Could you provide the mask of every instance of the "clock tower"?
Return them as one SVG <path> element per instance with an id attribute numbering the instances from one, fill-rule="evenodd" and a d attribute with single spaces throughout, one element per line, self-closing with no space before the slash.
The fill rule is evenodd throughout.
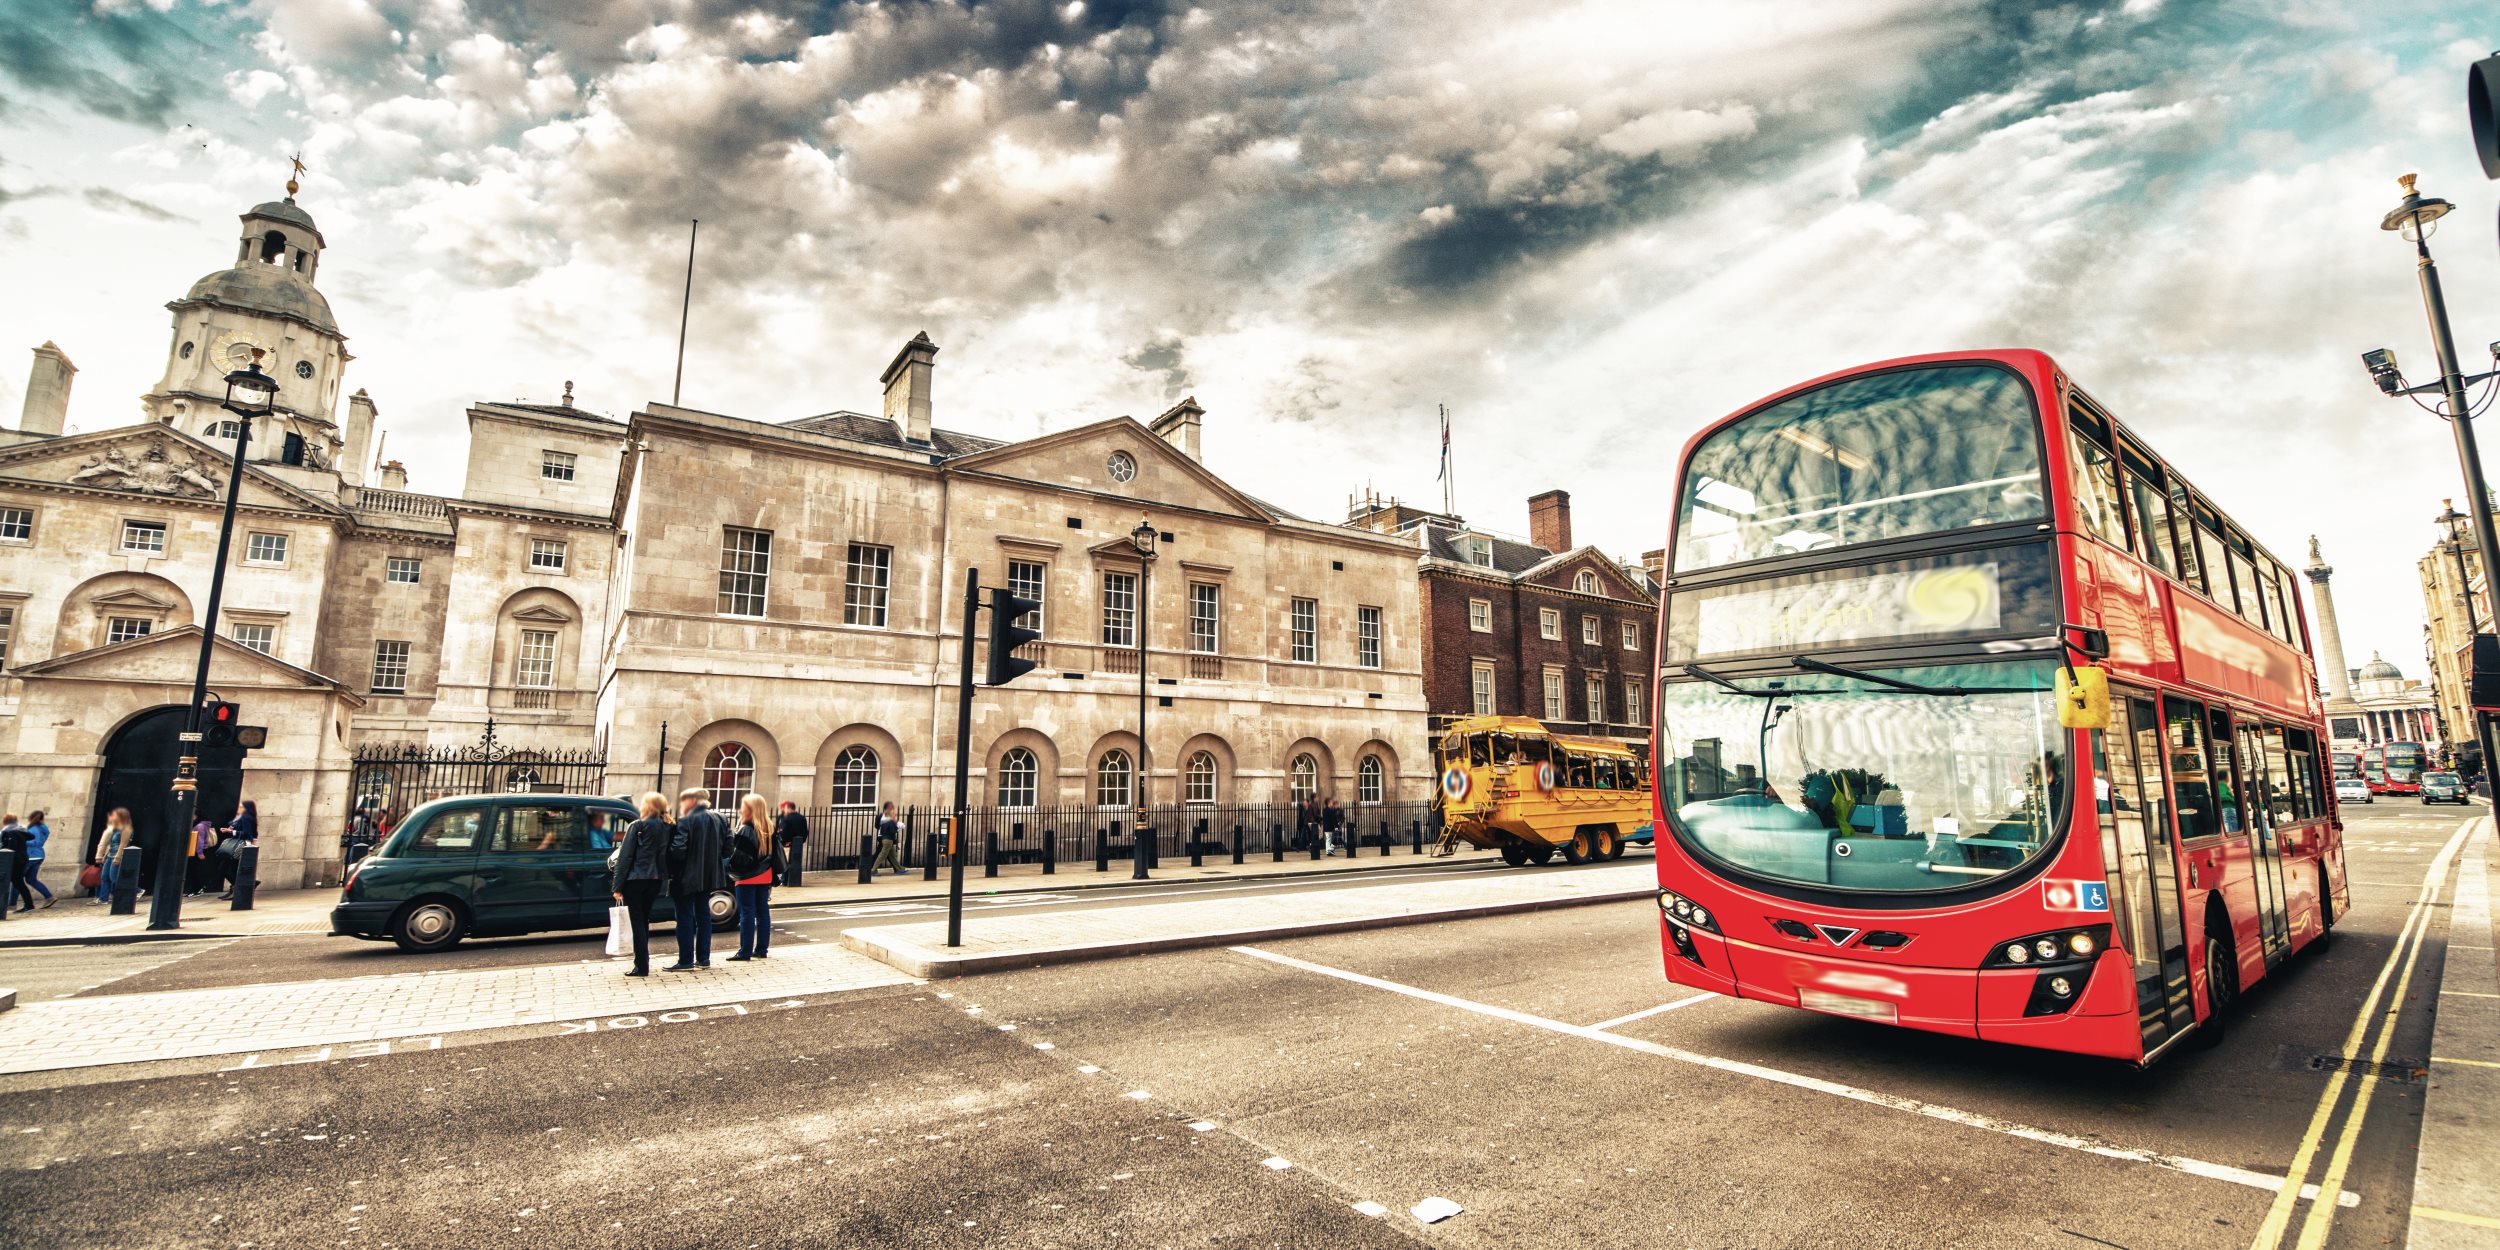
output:
<path id="1" fill-rule="evenodd" d="M 222 409 L 225 373 L 249 363 L 253 348 L 262 349 L 261 367 L 278 382 L 276 413 L 254 429 L 249 460 L 319 472 L 333 469 L 344 447 L 336 417 L 344 367 L 352 359 L 326 300 L 314 284 L 325 241 L 310 215 L 295 203 L 296 182 L 289 179 L 286 199 L 259 204 L 241 215 L 241 236 L 232 266 L 202 277 L 183 297 L 169 303 L 173 324 L 167 367 L 159 384 L 141 399 L 148 417 L 214 443 L 230 442 L 232 417 Z"/>

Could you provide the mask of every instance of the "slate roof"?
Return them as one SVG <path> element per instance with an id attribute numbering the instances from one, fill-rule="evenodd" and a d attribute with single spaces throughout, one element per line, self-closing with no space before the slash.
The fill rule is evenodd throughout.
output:
<path id="1" fill-rule="evenodd" d="M 286 267 L 275 265 L 248 265 L 208 274 L 193 285 L 181 302 L 201 301 L 292 318 L 328 335 L 340 334 L 326 298 L 311 283 Z"/>
<path id="2" fill-rule="evenodd" d="M 279 201 L 264 202 L 253 207 L 245 216 L 271 219 L 293 224 L 318 233 L 318 229 L 311 217 L 290 198 Z"/>
<path id="3" fill-rule="evenodd" d="M 1540 546 L 1495 537 L 1491 540 L 1493 561 L 1491 571 L 1515 576 L 1559 554 Z M 1463 531 L 1428 524 L 1423 527 L 1427 555 L 1461 564 L 1473 564 L 1457 542 Z"/>
<path id="4" fill-rule="evenodd" d="M 931 443 L 925 447 L 913 444 L 904 438 L 896 423 L 888 419 L 847 411 L 838 411 L 785 422 L 786 427 L 868 444 L 910 451 L 933 451 L 946 459 L 964 456 L 1006 445 L 1006 441 L 939 429 L 931 430 Z"/>

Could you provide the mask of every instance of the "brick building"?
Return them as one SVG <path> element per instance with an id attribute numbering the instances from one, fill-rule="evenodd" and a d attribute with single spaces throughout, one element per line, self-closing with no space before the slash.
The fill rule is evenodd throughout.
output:
<path id="1" fill-rule="evenodd" d="M 1348 524 L 1411 536 L 1418 543 L 1425 699 L 1436 725 L 1457 716 L 1490 714 L 1534 716 L 1559 731 L 1646 741 L 1657 599 L 1654 583 L 1639 567 L 1620 564 L 1595 547 L 1573 544 L 1569 494 L 1556 489 L 1531 498 L 1528 541 L 1468 526 L 1462 518 L 1369 498 L 1355 506 Z"/>

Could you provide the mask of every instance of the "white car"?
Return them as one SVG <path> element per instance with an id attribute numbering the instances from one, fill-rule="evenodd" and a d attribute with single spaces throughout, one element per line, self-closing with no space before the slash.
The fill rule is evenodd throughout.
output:
<path id="1" fill-rule="evenodd" d="M 2335 785 L 2335 793 L 2337 802 L 2374 803 L 2374 797 L 2371 793 L 2366 782 L 2359 780 L 2338 780 Z"/>

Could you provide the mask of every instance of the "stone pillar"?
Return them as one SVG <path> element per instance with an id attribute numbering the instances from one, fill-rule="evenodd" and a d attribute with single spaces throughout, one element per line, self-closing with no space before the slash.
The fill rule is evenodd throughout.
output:
<path id="1" fill-rule="evenodd" d="M 2318 624 L 2319 664 L 2321 684 L 2329 701 L 2341 701 L 2350 699 L 2349 680 L 2330 584 L 2332 569 L 2322 560 L 2317 537 L 2310 539 L 2311 558 L 2304 572 L 2311 582 Z"/>
<path id="2" fill-rule="evenodd" d="M 378 411 L 366 391 L 360 388 L 349 398 L 348 417 L 340 463 L 335 466 L 346 485 L 362 486 L 366 459 L 371 454 L 370 443 L 378 417 Z"/>

